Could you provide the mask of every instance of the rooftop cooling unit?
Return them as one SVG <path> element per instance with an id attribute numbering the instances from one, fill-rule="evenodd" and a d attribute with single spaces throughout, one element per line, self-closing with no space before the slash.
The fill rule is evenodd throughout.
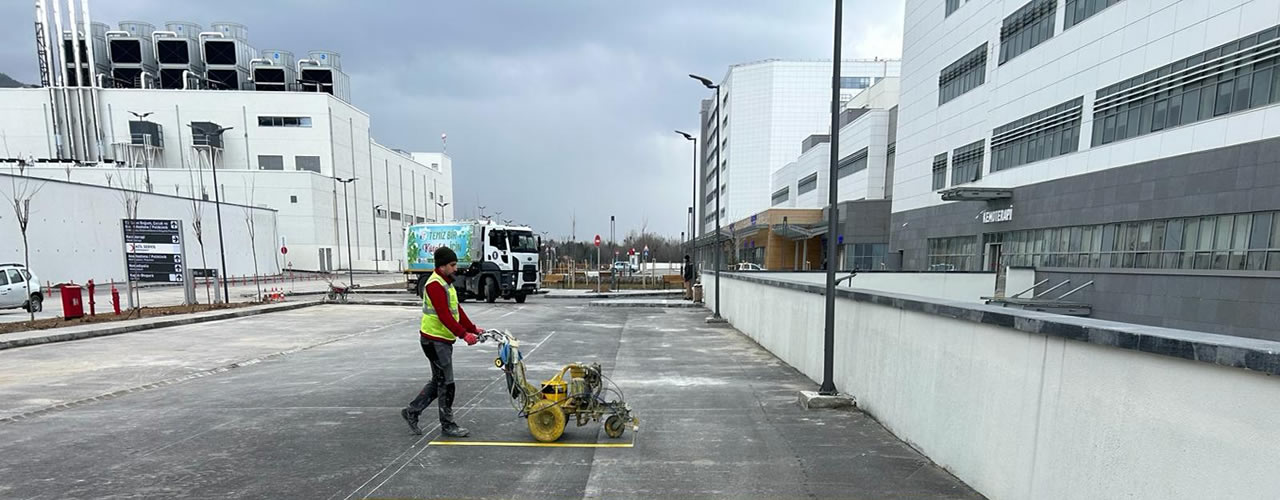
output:
<path id="1" fill-rule="evenodd" d="M 341 71 L 341 55 L 335 52 L 316 50 L 308 53 L 307 65 L 300 64 L 300 89 L 305 92 L 323 92 L 328 93 L 344 101 L 350 101 L 349 76 Z"/>
<path id="2" fill-rule="evenodd" d="M 107 56 L 111 66 L 109 86 L 120 88 L 142 88 L 147 84 L 143 81 L 153 76 L 158 69 L 152 39 L 155 27 L 149 23 L 134 21 L 124 21 L 119 24 L 120 30 L 106 33 Z"/>
<path id="3" fill-rule="evenodd" d="M 255 89 L 261 91 L 285 91 L 295 87 L 297 77 L 293 52 L 278 50 L 263 50 L 260 58 L 254 60 L 252 72 Z"/>
<path id="4" fill-rule="evenodd" d="M 200 36 L 202 61 L 205 65 L 205 75 L 209 89 L 238 90 L 247 87 L 251 79 L 250 69 L 256 52 L 246 41 L 247 29 L 242 25 L 231 23 L 215 23 L 211 25 L 213 35 Z"/>

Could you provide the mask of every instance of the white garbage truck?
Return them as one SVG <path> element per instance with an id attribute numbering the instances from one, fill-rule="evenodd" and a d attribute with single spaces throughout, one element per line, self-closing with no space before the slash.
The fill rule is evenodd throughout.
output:
<path id="1" fill-rule="evenodd" d="M 412 225 L 406 228 L 404 253 L 406 265 L 406 289 L 422 296 L 426 284 L 435 268 L 434 253 L 437 248 L 448 245 L 457 255 L 459 260 L 454 285 L 460 300 L 475 299 L 494 303 L 498 298 L 511 299 L 523 304 L 529 296 L 540 292 L 540 239 L 530 227 L 504 225 L 485 220 L 450 223 L 433 223 Z"/>

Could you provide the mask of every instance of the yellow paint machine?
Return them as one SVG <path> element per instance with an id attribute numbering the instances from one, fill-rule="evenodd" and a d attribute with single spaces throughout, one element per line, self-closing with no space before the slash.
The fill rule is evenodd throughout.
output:
<path id="1" fill-rule="evenodd" d="M 638 430 L 638 420 L 632 415 L 630 406 L 623 401 L 622 391 L 604 375 L 599 364 L 572 363 L 565 366 L 551 378 L 536 386 L 528 382 L 518 339 L 504 330 L 487 330 L 478 337 L 480 342 L 493 341 L 499 343 L 499 352 L 493 363 L 504 372 L 508 391 L 519 417 L 527 419 L 530 432 L 539 442 L 554 442 L 562 435 L 570 418 L 579 426 L 603 420 L 605 433 L 611 438 L 620 438 L 628 424 L 634 431 Z"/>

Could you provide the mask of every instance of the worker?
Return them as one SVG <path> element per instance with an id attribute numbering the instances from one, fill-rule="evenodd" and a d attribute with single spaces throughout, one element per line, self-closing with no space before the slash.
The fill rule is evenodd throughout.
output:
<path id="1" fill-rule="evenodd" d="M 460 338 L 468 345 L 475 345 L 482 330 L 474 325 L 460 307 L 457 293 L 452 284 L 458 260 L 454 251 L 447 247 L 441 247 L 433 253 L 435 269 L 425 286 L 420 327 L 420 345 L 430 364 L 432 378 L 409 405 L 401 411 L 401 415 L 415 435 L 423 434 L 418 422 L 420 415 L 434 400 L 437 404 L 442 435 L 452 437 L 466 437 L 470 432 L 454 422 L 452 406 L 455 396 L 455 386 L 452 357 L 454 342 Z"/>
<path id="2" fill-rule="evenodd" d="M 694 279 L 694 268 L 689 255 L 685 255 L 684 258 L 682 273 L 684 285 L 684 299 L 689 300 L 693 299 L 692 287 Z"/>

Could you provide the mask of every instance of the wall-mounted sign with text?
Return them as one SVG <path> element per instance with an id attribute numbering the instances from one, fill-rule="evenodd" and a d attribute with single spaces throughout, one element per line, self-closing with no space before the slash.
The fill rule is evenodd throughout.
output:
<path id="1" fill-rule="evenodd" d="M 1012 221 L 1013 215 L 1013 210 L 1011 207 L 1003 209 L 983 211 L 981 215 L 983 224 L 993 223 L 1006 222 Z"/>

